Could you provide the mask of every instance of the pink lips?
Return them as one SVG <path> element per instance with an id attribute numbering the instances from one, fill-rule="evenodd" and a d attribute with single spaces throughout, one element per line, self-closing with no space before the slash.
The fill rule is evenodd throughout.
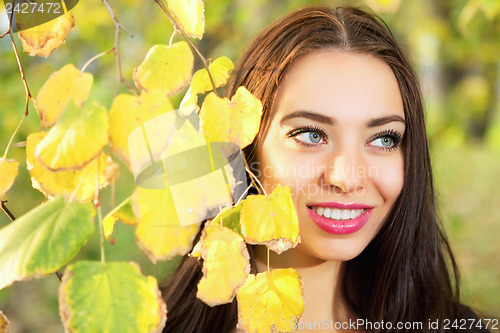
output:
<path id="1" fill-rule="evenodd" d="M 329 202 L 323 203 L 314 204 L 314 206 L 321 207 L 356 210 L 354 209 L 366 209 L 363 213 L 354 219 L 344 220 L 341 221 L 327 218 L 318 214 L 309 208 L 307 208 L 308 214 L 316 225 L 323 230 L 332 234 L 348 234 L 353 233 L 361 229 L 365 224 L 373 212 L 373 207 L 356 203 L 346 204 L 335 202 Z"/>

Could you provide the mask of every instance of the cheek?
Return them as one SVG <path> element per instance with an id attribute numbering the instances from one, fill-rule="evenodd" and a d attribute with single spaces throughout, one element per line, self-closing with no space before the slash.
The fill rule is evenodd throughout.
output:
<path id="1" fill-rule="evenodd" d="M 400 194 L 403 187 L 404 179 L 404 162 L 402 154 L 398 154 L 394 159 L 387 160 L 377 164 L 375 167 L 372 167 L 371 172 L 375 174 L 371 176 L 380 194 L 386 202 L 394 202 Z"/>

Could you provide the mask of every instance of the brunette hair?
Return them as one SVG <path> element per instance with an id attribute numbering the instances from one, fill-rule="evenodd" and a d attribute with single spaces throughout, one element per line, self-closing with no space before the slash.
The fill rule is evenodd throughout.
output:
<path id="1" fill-rule="evenodd" d="M 340 8 L 308 7 L 296 11 L 272 24 L 255 39 L 241 59 L 227 87 L 227 95 L 232 96 L 238 87 L 243 85 L 263 102 L 263 113 L 260 132 L 254 142 L 244 150 L 245 155 L 250 164 L 255 158 L 255 153 L 266 134 L 273 115 L 273 106 L 279 85 L 285 73 L 295 59 L 312 51 L 329 49 L 358 54 L 370 55 L 382 60 L 391 68 L 397 80 L 403 101 L 406 126 L 406 130 L 403 143 L 405 164 L 403 189 L 380 231 L 360 255 L 346 263 L 343 279 L 346 299 L 360 317 L 371 322 L 424 322 L 423 332 L 442 332 L 427 327 L 428 320 L 460 318 L 462 310 L 459 305 L 459 278 L 458 271 L 447 241 L 437 221 L 431 168 L 421 95 L 418 80 L 407 57 L 385 24 L 376 16 L 358 8 L 346 7 Z M 227 305 L 211 308 L 196 298 L 196 285 L 201 276 L 201 267 L 193 258 L 186 258 L 182 266 L 172 279 L 165 294 L 169 313 L 165 332 L 229 332 L 235 327 L 237 315 L 236 300 Z M 383 330 L 369 329 L 368 332 L 380 332 Z M 412 330 L 398 330 L 405 333 Z"/>

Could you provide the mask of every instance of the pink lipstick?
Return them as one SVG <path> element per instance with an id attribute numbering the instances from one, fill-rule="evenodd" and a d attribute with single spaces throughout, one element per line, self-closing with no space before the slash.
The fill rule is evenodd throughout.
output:
<path id="1" fill-rule="evenodd" d="M 332 234 L 348 234 L 353 233 L 361 229 L 365 224 L 367 222 L 373 211 L 373 207 L 355 203 L 346 204 L 335 202 L 328 202 L 326 203 L 320 203 L 307 207 L 308 214 L 316 225 L 323 230 Z"/>

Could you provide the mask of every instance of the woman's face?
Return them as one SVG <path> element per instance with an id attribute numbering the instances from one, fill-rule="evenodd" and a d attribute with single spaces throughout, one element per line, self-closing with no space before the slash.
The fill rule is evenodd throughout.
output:
<path id="1" fill-rule="evenodd" d="M 372 56 L 330 50 L 312 52 L 297 59 L 286 74 L 278 90 L 273 118 L 267 135 L 258 151 L 259 177 L 268 193 L 278 184 L 290 186 L 298 217 L 301 241 L 295 250 L 312 257 L 325 260 L 348 260 L 357 256 L 377 234 L 402 189 L 404 174 L 404 158 L 400 144 L 405 131 L 404 110 L 400 91 L 395 77 L 390 67 L 381 60 Z"/>

